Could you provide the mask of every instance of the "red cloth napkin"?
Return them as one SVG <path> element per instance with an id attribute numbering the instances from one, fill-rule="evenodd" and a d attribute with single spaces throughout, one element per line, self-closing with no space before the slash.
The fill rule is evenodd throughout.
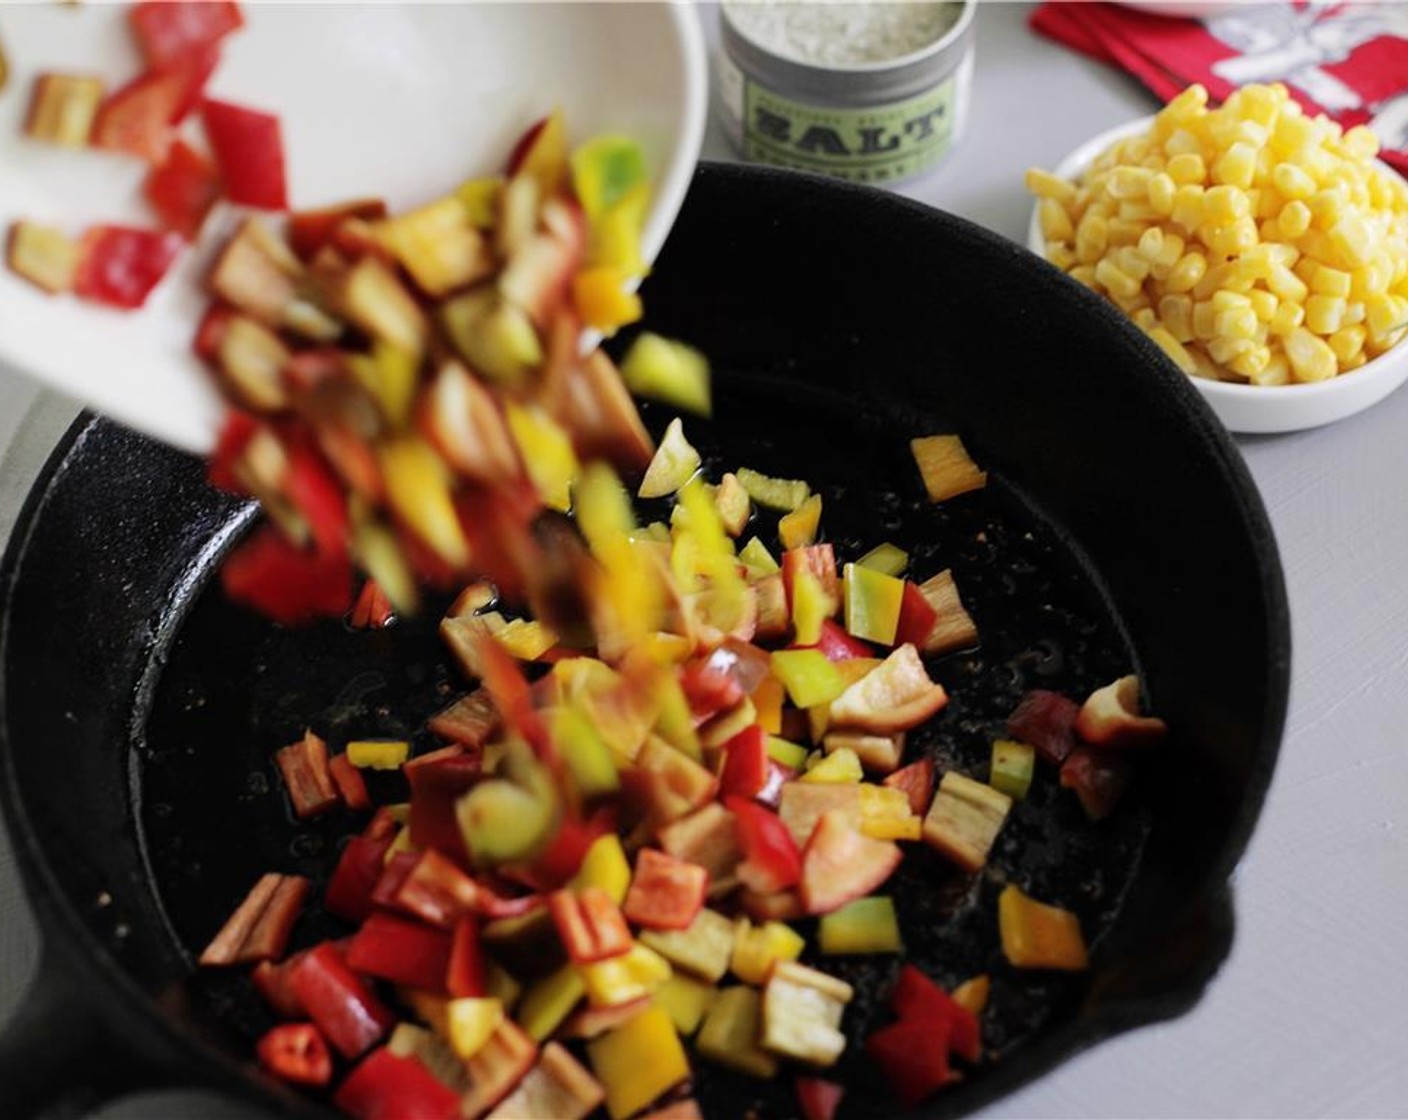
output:
<path id="1" fill-rule="evenodd" d="M 1366 123 L 1380 138 L 1383 159 L 1408 175 L 1408 3 L 1278 2 L 1229 5 L 1205 19 L 1173 18 L 1108 3 L 1046 2 L 1031 17 L 1032 28 L 1074 49 L 1130 72 L 1165 102 L 1194 82 L 1202 83 L 1218 103 L 1241 84 L 1282 81 L 1307 111 L 1326 114 L 1347 128 Z"/>

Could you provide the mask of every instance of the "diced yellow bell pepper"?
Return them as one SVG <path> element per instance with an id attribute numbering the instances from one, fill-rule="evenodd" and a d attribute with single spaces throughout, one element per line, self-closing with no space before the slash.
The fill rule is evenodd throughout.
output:
<path id="1" fill-rule="evenodd" d="M 986 974 L 979 974 L 958 985 L 951 993 L 953 999 L 976 1016 L 981 1016 L 987 1005 L 990 991 L 990 977 Z"/>
<path id="2" fill-rule="evenodd" d="M 777 1058 L 758 1045 L 761 1023 L 761 997 L 754 989 L 744 986 L 735 986 L 719 992 L 704 1021 L 696 1041 L 696 1047 L 701 1056 L 747 1075 L 769 1080 L 776 1075 L 779 1063 Z"/>
<path id="3" fill-rule="evenodd" d="M 609 543 L 630 535 L 636 531 L 636 521 L 628 493 L 614 470 L 604 462 L 592 461 L 582 469 L 572 489 L 572 509 L 579 528 L 593 550 L 599 550 Z"/>
<path id="4" fill-rule="evenodd" d="M 746 526 L 751 514 L 751 501 L 734 473 L 726 472 L 714 492 L 715 503 L 725 529 L 731 537 L 738 537 Z"/>
<path id="5" fill-rule="evenodd" d="M 576 707 L 560 707 L 554 711 L 551 722 L 552 736 L 565 763 L 573 784 L 582 798 L 588 800 L 616 792 L 620 787 L 619 773 L 611 751 L 590 720 Z"/>
<path id="6" fill-rule="evenodd" d="M 661 985 L 655 996 L 655 1003 L 666 1010 L 680 1035 L 686 1037 L 693 1034 L 718 995 L 718 990 L 711 985 L 692 977 L 676 973 Z"/>
<path id="7" fill-rule="evenodd" d="M 779 540 L 784 550 L 810 546 L 815 540 L 819 529 L 822 510 L 822 497 L 818 494 L 813 494 L 794 510 L 780 517 L 778 528 Z"/>
<path id="8" fill-rule="evenodd" d="M 710 367 L 704 356 L 691 347 L 646 331 L 636 339 L 621 364 L 621 375 L 632 393 L 708 417 L 712 411 Z"/>
<path id="9" fill-rule="evenodd" d="M 820 639 L 823 623 L 835 612 L 836 604 L 815 575 L 808 570 L 800 570 L 794 574 L 792 589 L 792 617 L 795 640 L 798 645 L 809 646 L 816 644 Z"/>
<path id="10" fill-rule="evenodd" d="M 922 839 L 922 820 L 917 815 L 903 818 L 881 818 L 873 820 L 863 820 L 858 828 L 861 834 L 872 839 L 896 841 L 917 841 Z"/>
<path id="11" fill-rule="evenodd" d="M 355 767 L 383 770 L 396 770 L 409 758 L 410 743 L 403 741 L 380 740 L 353 740 L 346 745 L 346 754 L 349 762 Z"/>
<path id="12" fill-rule="evenodd" d="M 686 1054 L 668 1014 L 662 1007 L 651 1006 L 617 1029 L 586 1043 L 589 1060 L 606 1093 L 606 1107 L 613 1120 L 625 1120 L 689 1077 L 690 1069 Z"/>
<path id="13" fill-rule="evenodd" d="M 1010 882 L 1000 894 L 998 902 L 999 928 L 1004 955 L 1013 967 L 1078 971 L 1088 968 L 1088 956 L 1078 917 L 1072 912 L 1036 901 Z"/>
<path id="14" fill-rule="evenodd" d="M 578 200 L 589 219 L 595 219 L 623 201 L 635 190 L 647 182 L 648 174 L 644 152 L 639 143 L 633 139 L 618 135 L 599 135 L 582 144 L 571 153 L 570 160 L 573 185 Z"/>
<path id="15" fill-rule="evenodd" d="M 856 637 L 888 646 L 894 644 L 905 590 L 905 582 L 876 570 L 848 563 L 844 569 L 844 592 L 845 622 L 847 631 Z"/>
<path id="16" fill-rule="evenodd" d="M 687 928 L 680 930 L 645 930 L 640 934 L 641 943 L 657 951 L 675 966 L 712 983 L 719 981 L 728 969 L 734 949 L 736 933 L 735 924 L 715 910 L 702 908 Z"/>
<path id="17" fill-rule="evenodd" d="M 546 505 L 562 512 L 570 511 L 572 486 L 581 469 L 570 437 L 556 421 L 540 410 L 509 401 L 505 407 L 509 429 L 518 447 L 529 476 Z"/>
<path id="18" fill-rule="evenodd" d="M 643 275 L 649 270 L 641 250 L 641 233 L 650 195 L 647 184 L 640 184 L 590 222 L 587 257 L 588 264 L 615 267 L 630 275 Z"/>
<path id="19" fill-rule="evenodd" d="M 621 327 L 641 319 L 643 308 L 639 295 L 626 289 L 631 277 L 619 268 L 611 266 L 597 266 L 579 272 L 572 280 L 573 300 L 584 324 L 609 336 Z"/>
<path id="20" fill-rule="evenodd" d="M 756 504 L 785 513 L 791 512 L 801 506 L 811 495 L 810 487 L 805 481 L 773 478 L 750 468 L 741 468 L 736 472 L 737 478 Z"/>
<path id="21" fill-rule="evenodd" d="M 911 439 L 911 448 L 930 501 L 937 502 L 986 486 L 986 475 L 970 458 L 960 438 L 954 434 Z"/>
<path id="22" fill-rule="evenodd" d="M 845 685 L 834 664 L 816 649 L 776 650 L 771 656 L 772 673 L 781 681 L 794 705 L 804 708 L 830 703 L 844 692 Z"/>
<path id="23" fill-rule="evenodd" d="M 860 783 L 863 778 L 863 770 L 858 756 L 851 749 L 843 748 L 819 758 L 800 777 L 800 781 L 827 783 Z"/>
<path id="24" fill-rule="evenodd" d="M 679 491 L 695 474 L 701 465 L 701 456 L 685 436 L 681 419 L 676 416 L 667 427 L 637 491 L 639 497 L 648 499 L 664 497 Z"/>
<path id="25" fill-rule="evenodd" d="M 576 874 L 567 886 L 571 889 L 579 892 L 589 887 L 601 888 L 618 906 L 623 903 L 629 888 L 631 877 L 631 869 L 618 836 L 613 832 L 597 838 L 589 847 Z"/>
<path id="26" fill-rule="evenodd" d="M 562 108 L 555 108 L 544 120 L 533 136 L 522 162 L 514 169 L 515 175 L 529 175 L 538 181 L 540 198 L 548 199 L 558 193 L 564 185 L 568 171 L 567 132 Z"/>
<path id="27" fill-rule="evenodd" d="M 908 566 L 909 556 L 906 551 L 886 541 L 872 549 L 856 562 L 858 566 L 875 570 L 891 576 L 900 576 Z"/>
<path id="28" fill-rule="evenodd" d="M 586 992 L 587 988 L 580 970 L 570 962 L 530 985 L 523 995 L 515 1016 L 518 1023 L 526 1033 L 539 1042 L 547 1038 L 567 1017 Z"/>
<path id="29" fill-rule="evenodd" d="M 753 536 L 745 545 L 739 553 L 739 559 L 746 565 L 762 573 L 767 574 L 778 572 L 781 567 L 758 537 Z"/>
<path id="30" fill-rule="evenodd" d="M 625 954 L 590 964 L 578 966 L 590 1003 L 597 1007 L 618 1006 L 654 992 L 673 973 L 669 962 L 658 953 L 638 942 Z"/>
<path id="31" fill-rule="evenodd" d="M 736 926 L 736 935 L 730 968 L 738 978 L 748 984 L 763 984 L 775 962 L 797 960 L 805 947 L 805 939 L 788 925 L 777 921 L 769 921 L 757 928 L 746 918 L 738 918 Z"/>
<path id="32" fill-rule="evenodd" d="M 467 180 L 457 188 L 456 195 L 463 206 L 471 224 L 481 230 L 491 230 L 497 221 L 498 208 L 504 185 L 503 179 L 499 177 L 486 177 Z"/>
<path id="33" fill-rule="evenodd" d="M 769 735 L 767 745 L 768 756 L 780 764 L 795 771 L 799 771 L 804 767 L 808 753 L 806 748 L 774 735 Z"/>
<path id="34" fill-rule="evenodd" d="M 403 825 L 398 830 L 392 841 L 388 846 L 383 857 L 384 864 L 388 864 L 399 854 L 416 851 L 415 847 L 411 840 L 409 828 Z"/>
<path id="35" fill-rule="evenodd" d="M 824 738 L 829 728 L 830 718 L 830 703 L 820 703 L 807 707 L 806 712 L 810 739 L 813 744 L 819 745 L 824 743 Z"/>
<path id="36" fill-rule="evenodd" d="M 451 498 L 449 477 L 439 456 L 422 440 L 412 437 L 402 437 L 382 445 L 379 454 L 389 504 L 413 532 L 453 568 L 462 569 L 469 564 L 470 551 Z"/>
<path id="37" fill-rule="evenodd" d="M 838 910 L 823 916 L 818 924 L 818 943 L 823 955 L 847 955 L 904 952 L 893 899 L 882 895 L 857 899 Z"/>
<path id="38" fill-rule="evenodd" d="M 448 1040 L 459 1058 L 466 1061 L 474 1057 L 495 1033 L 504 1019 L 504 1006 L 497 998 L 460 998 L 450 1000 L 445 1007 Z"/>
<path id="39" fill-rule="evenodd" d="M 760 681 L 751 696 L 756 712 L 756 721 L 768 735 L 777 735 L 781 729 L 781 716 L 785 690 L 779 680 L 769 674 Z"/>

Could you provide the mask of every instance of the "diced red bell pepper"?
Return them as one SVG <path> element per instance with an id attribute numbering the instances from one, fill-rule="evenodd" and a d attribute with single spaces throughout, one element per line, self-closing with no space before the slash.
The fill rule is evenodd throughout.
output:
<path id="1" fill-rule="evenodd" d="M 1075 749 L 1062 764 L 1059 779 L 1062 787 L 1072 789 L 1076 794 L 1088 816 L 1094 820 L 1101 820 L 1109 815 L 1126 793 L 1133 777 L 1132 767 L 1127 759 L 1115 753 L 1082 746 Z"/>
<path id="2" fill-rule="evenodd" d="M 590 964 L 627 953 L 635 942 L 620 909 L 606 891 L 600 888 L 589 887 L 580 891 L 560 890 L 548 896 L 548 906 L 562 943 L 572 961 L 577 964 Z"/>
<path id="3" fill-rule="evenodd" d="M 338 227 L 348 219 L 360 219 L 366 221 L 377 221 L 386 217 L 388 212 L 385 202 L 379 199 L 361 199 L 316 210 L 295 212 L 289 216 L 287 235 L 290 246 L 298 257 L 305 262 L 311 261 L 328 242 Z"/>
<path id="4" fill-rule="evenodd" d="M 421 849 L 432 848 L 461 863 L 467 863 L 468 856 L 455 812 L 455 802 L 474 785 L 481 773 L 481 759 L 478 753 L 468 754 L 461 747 L 451 746 L 421 756 L 406 763 L 402 768 L 410 784 L 410 807 L 409 828 L 412 843 Z"/>
<path id="5" fill-rule="evenodd" d="M 203 966 L 223 966 L 278 958 L 282 955 L 309 889 L 309 881 L 301 877 L 268 873 L 261 877 L 199 957 Z"/>
<path id="6" fill-rule="evenodd" d="M 622 910 L 632 924 L 652 929 L 675 930 L 687 928 L 702 909 L 709 882 L 709 873 L 704 867 L 678 859 L 657 850 L 646 848 L 639 852 L 633 877 Z"/>
<path id="7" fill-rule="evenodd" d="M 164 161 L 174 137 L 173 129 L 193 108 L 218 61 L 218 53 L 209 50 L 162 69 L 145 73 L 110 95 L 101 106 L 95 119 L 91 140 L 95 147 L 133 154 L 155 164 Z"/>
<path id="8" fill-rule="evenodd" d="M 895 639 L 895 645 L 910 643 L 923 650 L 938 617 L 937 612 L 917 585 L 906 580 Z"/>
<path id="9" fill-rule="evenodd" d="M 473 916 L 465 915 L 456 922 L 453 933 L 450 957 L 446 975 L 445 987 L 450 998 L 477 998 L 485 995 L 487 971 L 478 922 Z"/>
<path id="10" fill-rule="evenodd" d="M 393 905 L 438 928 L 449 929 L 464 914 L 471 913 L 490 918 L 514 917 L 530 912 L 543 904 L 539 896 L 516 898 L 504 897 L 489 886 L 472 878 L 448 858 L 432 848 L 412 857 L 413 861 L 393 895 Z"/>
<path id="11" fill-rule="evenodd" d="M 388 914 L 375 913 L 368 918 L 350 941 L 346 962 L 353 971 L 433 993 L 444 993 L 451 952 L 451 937 L 445 932 Z"/>
<path id="12" fill-rule="evenodd" d="M 342 853 L 324 894 L 324 906 L 331 913 L 350 922 L 361 923 L 374 911 L 373 893 L 385 870 L 385 855 L 390 843 L 390 836 L 376 839 L 363 836 L 350 837 Z"/>
<path id="13" fill-rule="evenodd" d="M 871 1034 L 865 1044 L 866 1053 L 880 1066 L 884 1080 L 898 1099 L 908 1107 L 915 1107 L 950 1081 L 948 1037 L 944 1030 L 918 1020 L 901 1020 Z"/>
<path id="14" fill-rule="evenodd" d="M 724 796 L 724 804 L 734 815 L 734 827 L 745 859 L 738 869 L 738 874 L 745 887 L 760 894 L 771 894 L 788 889 L 799 881 L 801 872 L 801 855 L 789 830 L 777 814 L 746 798 L 735 796 Z"/>
<path id="15" fill-rule="evenodd" d="M 616 831 L 616 809 L 608 804 L 584 819 L 576 815 L 566 815 L 546 849 L 534 859 L 531 867 L 504 869 L 505 873 L 536 891 L 551 891 L 563 886 L 577 873 L 589 847 L 598 837 Z"/>
<path id="16" fill-rule="evenodd" d="M 289 463 L 281 486 L 285 495 L 308 523 L 314 542 L 320 551 L 331 553 L 345 552 L 350 532 L 350 520 L 344 490 L 332 469 L 313 447 L 299 439 L 286 439 L 283 446 Z"/>
<path id="17" fill-rule="evenodd" d="M 1033 747 L 1042 759 L 1056 765 L 1063 763 L 1075 747 L 1074 724 L 1080 709 L 1076 702 L 1054 691 L 1038 689 L 1027 693 L 1008 718 L 1007 729 L 1012 737 Z"/>
<path id="18" fill-rule="evenodd" d="M 876 655 L 873 647 L 848 633 L 841 625 L 831 619 L 825 619 L 821 624 L 819 640 L 813 647 L 796 647 L 818 649 L 830 662 L 837 662 L 859 658 L 872 658 Z"/>
<path id="19" fill-rule="evenodd" d="M 205 126 L 225 187 L 226 195 L 232 202 L 268 210 L 287 210 L 286 174 L 280 121 L 274 115 L 236 105 L 207 98 L 203 103 L 202 113 Z"/>
<path id="20" fill-rule="evenodd" d="M 177 140 L 170 148 L 163 162 L 151 170 L 144 184 L 144 193 L 165 226 L 191 240 L 196 238 L 209 212 L 220 196 L 221 187 L 218 174 L 212 162 L 183 141 Z"/>
<path id="21" fill-rule="evenodd" d="M 786 550 L 781 557 L 781 570 L 789 608 L 792 603 L 792 587 L 797 571 L 807 570 L 817 578 L 826 594 L 835 602 L 840 603 L 840 580 L 837 570 L 833 546 L 827 543 Z"/>
<path id="22" fill-rule="evenodd" d="M 933 798 L 935 782 L 935 769 L 933 761 L 927 758 L 922 758 L 884 777 L 882 785 L 902 790 L 908 797 L 911 810 L 915 815 L 923 816 L 927 814 Z"/>
<path id="23" fill-rule="evenodd" d="M 907 965 L 902 968 L 890 998 L 891 1009 L 902 1019 L 919 1021 L 935 1030 L 942 1030 L 947 1033 L 950 1051 L 970 1062 L 977 1062 L 981 1056 L 980 1024 L 973 1013 L 958 1003 L 942 988 L 913 966 Z"/>
<path id="24" fill-rule="evenodd" d="M 319 617 L 340 617 L 349 609 L 352 578 L 350 562 L 346 556 L 298 549 L 290 543 L 270 524 L 259 527 L 249 539 L 226 558 L 221 570 L 221 577 L 226 595 L 232 600 L 247 604 L 279 623 L 290 625 L 305 623 Z"/>
<path id="25" fill-rule="evenodd" d="M 216 449 L 212 454 L 209 465 L 209 476 L 213 485 L 230 492 L 243 492 L 243 486 L 232 472 L 232 465 L 242 452 L 245 445 L 262 422 L 259 418 L 232 407 L 228 412 Z M 193 342 L 193 349 L 197 356 L 212 366 L 217 363 L 219 350 L 230 322 L 236 313 L 226 305 L 213 303 L 206 309 L 198 326 Z"/>
<path id="26" fill-rule="evenodd" d="M 344 804 L 350 809 L 359 811 L 371 808 L 371 801 L 365 780 L 357 767 L 356 768 L 344 754 L 333 757 L 329 764 L 329 773 Z"/>
<path id="27" fill-rule="evenodd" d="M 128 17 L 140 49 L 149 67 L 162 68 L 205 53 L 227 35 L 243 26 L 244 21 L 238 5 L 230 0 L 145 0 L 129 8 Z"/>
<path id="28" fill-rule="evenodd" d="M 766 733 L 755 724 L 746 728 L 727 742 L 723 748 L 724 762 L 719 786 L 721 795 L 752 799 L 762 792 L 767 784 L 770 772 Z"/>
<path id="29" fill-rule="evenodd" d="M 393 608 L 379 584 L 373 579 L 365 580 L 352 611 L 348 624 L 354 629 L 381 629 L 388 625 L 394 616 Z"/>
<path id="30" fill-rule="evenodd" d="M 402 909 L 399 899 L 401 890 L 421 858 L 419 853 L 411 852 L 398 852 L 385 862 L 372 894 L 371 899 L 374 907 L 384 909 Z"/>
<path id="31" fill-rule="evenodd" d="M 300 819 L 308 819 L 327 811 L 339 803 L 340 796 L 331 774 L 326 742 L 310 731 L 306 731 L 302 739 L 277 751 L 275 757 L 296 816 Z"/>
<path id="32" fill-rule="evenodd" d="M 82 298 L 121 309 L 134 309 L 142 306 L 151 292 L 161 280 L 185 244 L 183 238 L 177 233 L 113 226 L 97 226 L 89 230 L 83 238 L 79 265 L 74 280 L 74 292 Z"/>
<path id="33" fill-rule="evenodd" d="M 310 1023 L 288 1023 L 276 1026 L 258 1040 L 256 1050 L 261 1064 L 273 1074 L 290 1083 L 316 1087 L 326 1086 L 332 1078 L 332 1059 L 326 1042 L 316 1027 Z"/>
<path id="34" fill-rule="evenodd" d="M 383 806 L 378 808 L 364 829 L 362 835 L 368 839 L 380 841 L 391 841 L 401 827 L 390 807 Z"/>
<path id="35" fill-rule="evenodd" d="M 394 1016 L 350 969 L 332 943 L 324 942 L 310 950 L 299 962 L 290 976 L 291 987 L 311 1018 L 320 1028 L 332 1046 L 346 1058 L 356 1058 L 383 1037 L 394 1021 Z"/>
<path id="36" fill-rule="evenodd" d="M 251 980 L 272 1011 L 279 1017 L 292 1020 L 306 1018 L 306 1012 L 292 990 L 290 983 L 290 977 L 293 969 L 301 958 L 302 954 L 297 954 L 287 960 L 277 964 L 267 961 L 260 962 L 251 972 Z"/>
<path id="37" fill-rule="evenodd" d="M 477 657 L 483 672 L 482 684 L 502 717 L 505 726 L 519 735 L 531 746 L 539 758 L 556 773 L 559 762 L 555 745 L 533 703 L 530 687 L 517 661 L 491 636 L 484 632 L 475 641 Z"/>
<path id="38" fill-rule="evenodd" d="M 804 1120 L 832 1120 L 844 1095 L 844 1087 L 832 1081 L 809 1077 L 797 1077 L 795 1081 L 795 1090 Z"/>
<path id="39" fill-rule="evenodd" d="M 355 1120 L 459 1120 L 460 1096 L 435 1077 L 415 1058 L 397 1056 L 384 1047 L 373 1052 L 346 1078 L 333 1095 L 333 1104 Z"/>
<path id="40" fill-rule="evenodd" d="M 732 663 L 725 664 L 714 657 L 687 662 L 680 671 L 679 682 L 696 720 L 701 721 L 719 712 L 733 708 L 744 699 L 745 693 L 732 669 Z"/>

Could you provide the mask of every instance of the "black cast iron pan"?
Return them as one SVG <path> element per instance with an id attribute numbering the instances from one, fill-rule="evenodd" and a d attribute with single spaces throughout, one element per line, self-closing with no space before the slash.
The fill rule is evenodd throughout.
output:
<path id="1" fill-rule="evenodd" d="M 1105 304 L 1019 248 L 958 219 L 881 193 L 773 171 L 705 166 L 645 292 L 651 327 L 700 345 L 719 370 L 717 424 L 693 429 L 719 463 L 807 476 L 825 494 L 827 532 L 847 554 L 889 538 L 910 548 L 920 575 L 951 565 L 984 637 L 979 651 L 942 658 L 934 668 L 955 700 L 918 742 L 943 765 L 982 774 L 990 740 L 1023 690 L 1050 686 L 1077 695 L 1135 667 L 1175 737 L 1145 764 L 1134 796 L 1111 821 L 1091 826 L 1048 774 L 1014 816 L 986 873 L 973 882 L 922 856 L 908 859 L 897 889 L 909 958 L 949 984 L 985 969 L 997 982 L 984 1033 L 996 1059 L 928 1106 L 926 1116 L 960 1115 L 1015 1088 L 1105 1035 L 1186 1011 L 1226 956 L 1233 931 L 1227 879 L 1255 821 L 1278 747 L 1286 701 L 1290 647 L 1283 582 L 1267 518 L 1228 436 L 1161 354 Z M 193 975 L 191 960 L 259 873 L 273 868 L 324 877 L 349 818 L 300 826 L 286 811 L 269 756 L 310 724 L 330 738 L 411 732 L 459 686 L 424 620 L 368 636 L 332 624 L 285 633 L 224 602 L 210 575 L 255 511 L 206 488 L 199 463 L 104 422 L 81 419 L 53 457 L 17 525 L 0 582 L 0 794 L 46 945 L 39 979 L 0 1045 L 0 1099 L 5 1117 L 75 1112 L 134 1087 L 194 1083 L 256 1102 L 275 1115 L 318 1115 L 321 1107 L 262 1078 L 248 1059 L 250 1040 L 269 1023 L 259 1002 L 236 977 Z M 1079 911 L 1096 948 L 1091 973 L 1067 978 L 1013 973 L 997 951 L 994 897 L 1006 879 Z M 935 508 L 921 501 L 905 443 L 912 435 L 958 430 L 993 477 L 987 492 Z M 794 1115 L 790 1091 L 704 1069 L 697 1090 L 710 1115 Z M 882 1021 L 880 1005 L 896 963 L 843 964 L 861 992 L 847 1019 L 855 1035 Z M 894 1105 L 858 1057 L 837 1070 L 851 1087 L 843 1116 L 892 1116 Z M 339 928 L 314 906 L 296 935 L 308 943 Z"/>

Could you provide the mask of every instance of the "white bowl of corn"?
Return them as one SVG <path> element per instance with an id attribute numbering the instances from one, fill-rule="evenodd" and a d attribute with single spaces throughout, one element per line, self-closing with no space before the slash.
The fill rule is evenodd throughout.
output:
<path id="1" fill-rule="evenodd" d="M 1074 151 L 1051 172 L 1029 170 L 1026 185 L 1037 197 L 1028 237 L 1030 248 L 1120 307 L 1188 374 L 1229 430 L 1279 433 L 1331 423 L 1377 403 L 1408 377 L 1408 184 L 1377 157 L 1377 140 L 1363 127 L 1344 130 L 1325 118 L 1310 118 L 1278 84 L 1242 87 L 1218 109 L 1208 109 L 1206 90 L 1192 85 L 1155 115 L 1100 134 Z"/>

